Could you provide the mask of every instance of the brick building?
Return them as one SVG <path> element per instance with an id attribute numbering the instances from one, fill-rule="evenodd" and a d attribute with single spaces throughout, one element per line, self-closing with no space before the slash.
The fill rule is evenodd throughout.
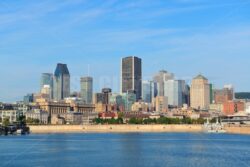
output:
<path id="1" fill-rule="evenodd" d="M 230 101 L 223 103 L 223 113 L 226 115 L 232 115 L 239 112 L 244 111 L 245 111 L 245 103 L 240 101 Z"/>

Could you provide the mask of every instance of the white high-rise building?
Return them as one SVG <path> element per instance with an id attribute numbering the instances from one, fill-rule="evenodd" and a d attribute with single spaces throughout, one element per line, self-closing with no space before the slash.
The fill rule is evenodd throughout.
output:
<path id="1" fill-rule="evenodd" d="M 168 72 L 164 70 L 163 70 L 159 72 L 154 76 L 154 78 L 153 79 L 156 84 L 157 82 L 157 87 L 158 85 L 157 90 L 158 94 L 156 95 L 160 96 L 164 96 L 164 83 L 169 80 L 173 80 L 174 78 L 174 74 Z"/>

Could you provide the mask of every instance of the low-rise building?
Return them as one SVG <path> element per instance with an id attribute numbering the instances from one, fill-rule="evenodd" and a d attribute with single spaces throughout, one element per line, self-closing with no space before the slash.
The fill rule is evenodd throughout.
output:
<path id="1" fill-rule="evenodd" d="M 104 113 L 99 113 L 99 118 L 106 119 L 117 119 L 118 117 L 118 116 L 117 112 L 102 112 Z"/>
<path id="2" fill-rule="evenodd" d="M 132 105 L 131 109 L 133 109 L 131 110 L 136 112 L 143 111 L 149 111 L 149 106 L 150 108 L 149 103 L 141 102 L 136 102 Z"/>
<path id="3" fill-rule="evenodd" d="M 87 125 L 88 124 L 92 124 L 94 119 L 98 118 L 98 113 L 96 112 L 84 112 L 83 115 L 83 124 Z"/>
<path id="4" fill-rule="evenodd" d="M 7 118 L 8 120 L 9 118 L 9 122 L 12 123 L 17 122 L 17 118 L 22 115 L 23 115 L 23 112 L 19 110 L 0 110 L 0 114 L 1 122 L 3 122 L 3 120 Z"/>
<path id="5" fill-rule="evenodd" d="M 245 112 L 246 114 L 250 114 L 250 102 L 246 102 L 245 105 Z"/>
<path id="6" fill-rule="evenodd" d="M 71 111 L 65 114 L 63 114 L 66 122 L 66 124 L 77 125 L 79 125 L 83 123 L 83 114 L 79 112 L 73 112 Z"/>
<path id="7" fill-rule="evenodd" d="M 199 119 L 200 117 L 200 113 L 194 112 L 192 112 L 188 117 L 192 119 Z"/>
<path id="8" fill-rule="evenodd" d="M 158 96 L 152 101 L 154 101 L 154 105 L 156 112 L 161 112 L 159 113 L 166 112 L 168 111 L 168 98 L 164 96 Z"/>
<path id="9" fill-rule="evenodd" d="M 142 119 L 147 119 L 151 116 L 148 114 L 146 114 L 142 112 L 124 112 L 123 115 L 123 120 L 124 122 L 128 122 L 131 118 Z"/>
<path id="10" fill-rule="evenodd" d="M 223 113 L 226 115 L 232 115 L 239 112 L 244 111 L 245 111 L 245 103 L 241 101 L 227 101 L 229 102 L 225 102 L 223 105 Z"/>
<path id="11" fill-rule="evenodd" d="M 84 104 L 73 102 L 69 103 L 63 102 L 40 102 L 42 103 L 37 103 L 37 106 L 42 110 L 48 112 L 50 116 L 56 114 L 56 115 L 60 114 L 59 115 L 67 113 L 68 111 L 81 112 L 79 113 L 90 112 L 94 112 L 95 108 L 95 106 L 90 104 Z"/>
<path id="12" fill-rule="evenodd" d="M 238 125 L 245 124 L 250 125 L 250 117 L 246 115 L 239 115 L 235 114 L 237 115 L 231 115 L 225 116 L 221 118 L 221 123 L 224 124 L 229 124 Z"/>
<path id="13" fill-rule="evenodd" d="M 106 105 L 102 103 L 96 103 L 95 106 L 95 111 L 99 113 L 106 112 L 107 108 L 107 105 Z"/>
<path id="14" fill-rule="evenodd" d="M 29 111 L 25 113 L 26 119 L 26 120 L 30 118 L 31 119 L 35 119 L 39 120 L 39 123 L 42 124 L 48 124 L 48 120 L 49 116 L 48 112 L 40 110 L 41 109 L 35 109 L 30 111 Z"/>
<path id="15" fill-rule="evenodd" d="M 66 124 L 65 118 L 61 117 L 59 114 L 52 114 L 51 117 L 51 124 L 54 125 L 61 125 Z"/>
<path id="16" fill-rule="evenodd" d="M 200 118 L 205 119 L 211 120 L 212 118 L 210 113 L 206 112 L 201 112 L 200 114 Z"/>
<path id="17" fill-rule="evenodd" d="M 209 110 L 214 111 L 222 112 L 223 110 L 223 104 L 210 104 L 209 106 Z"/>

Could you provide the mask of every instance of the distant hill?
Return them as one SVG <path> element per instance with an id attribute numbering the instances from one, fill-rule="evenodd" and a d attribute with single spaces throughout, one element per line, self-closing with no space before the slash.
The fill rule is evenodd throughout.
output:
<path id="1" fill-rule="evenodd" d="M 250 92 L 239 92 L 235 93 L 235 98 L 238 99 L 250 99 Z"/>

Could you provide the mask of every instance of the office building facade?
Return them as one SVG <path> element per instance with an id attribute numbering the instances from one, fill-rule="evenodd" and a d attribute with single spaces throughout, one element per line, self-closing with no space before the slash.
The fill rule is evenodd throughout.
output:
<path id="1" fill-rule="evenodd" d="M 55 101 L 59 101 L 64 99 L 65 98 L 70 96 L 70 74 L 66 64 L 57 64 L 57 66 L 54 74 L 53 85 L 53 98 Z"/>
<path id="2" fill-rule="evenodd" d="M 142 61 L 140 58 L 131 56 L 132 57 L 127 57 L 122 59 L 121 76 L 121 93 L 126 93 L 129 91 L 135 91 L 137 100 L 141 99 L 142 79 Z"/>
<path id="3" fill-rule="evenodd" d="M 152 103 L 153 97 L 154 99 L 157 95 L 157 83 L 156 83 L 152 81 L 143 81 L 142 84 L 142 100 L 147 103 Z"/>
<path id="4" fill-rule="evenodd" d="M 93 102 L 92 103 L 93 97 L 93 78 L 91 77 L 82 77 L 80 81 L 81 88 L 81 92 L 80 97 L 81 95 L 82 101 L 86 104 L 92 104 Z"/>
<path id="5" fill-rule="evenodd" d="M 191 107 L 197 109 L 207 109 L 209 108 L 210 100 L 210 84 L 208 83 L 208 79 L 201 75 L 199 75 L 193 79 L 191 85 L 190 95 L 191 101 Z"/>
<path id="6" fill-rule="evenodd" d="M 169 80 L 165 82 L 164 83 L 164 96 L 168 98 L 168 104 L 172 106 L 178 107 L 182 107 L 185 102 L 186 87 L 185 82 L 184 80 Z"/>
<path id="7" fill-rule="evenodd" d="M 173 80 L 174 78 L 174 74 L 168 72 L 164 70 L 159 71 L 156 75 L 155 75 L 153 79 L 156 84 L 157 82 L 157 96 L 164 96 L 164 86 L 165 82 L 169 80 Z"/>
<path id="8" fill-rule="evenodd" d="M 49 85 L 51 89 L 53 86 L 53 74 L 49 73 L 42 73 L 41 75 L 40 86 L 40 90 L 42 90 L 43 89 L 45 85 Z"/>

